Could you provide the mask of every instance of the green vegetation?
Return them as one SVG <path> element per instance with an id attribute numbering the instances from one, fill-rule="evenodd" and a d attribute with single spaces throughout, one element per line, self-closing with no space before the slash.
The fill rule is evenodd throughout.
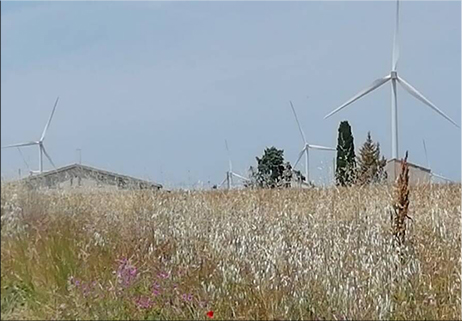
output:
<path id="1" fill-rule="evenodd" d="M 347 186 L 352 184 L 356 182 L 356 160 L 354 144 L 354 138 L 352 134 L 351 128 L 348 121 L 342 121 L 339 126 L 338 131 L 337 155 L 336 162 L 336 179 L 337 185 L 343 186 Z"/>
<path id="2" fill-rule="evenodd" d="M 402 217 L 409 212 L 413 219 L 406 222 L 406 237 L 398 254 L 394 245 L 390 219 L 392 187 L 372 184 L 363 186 L 302 189 L 269 189 L 196 192 L 175 192 L 131 191 L 105 192 L 96 190 L 32 192 L 6 185 L 1 190 L 1 319 L 209 319 L 213 315 L 213 319 L 458 319 L 461 313 L 460 253 L 461 249 L 460 214 L 461 185 L 437 185 L 412 187 L 410 201 Z"/>
<path id="3" fill-rule="evenodd" d="M 366 184 L 383 182 L 386 178 L 385 166 L 387 161 L 384 156 L 380 157 L 380 147 L 379 143 L 373 143 L 370 132 L 368 132 L 367 138 L 360 150 L 358 158 L 358 183 L 362 184 Z"/>

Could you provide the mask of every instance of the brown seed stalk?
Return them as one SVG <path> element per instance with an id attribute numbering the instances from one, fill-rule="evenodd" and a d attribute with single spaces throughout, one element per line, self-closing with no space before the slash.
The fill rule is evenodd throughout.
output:
<path id="1" fill-rule="evenodd" d="M 401 172 L 395 184 L 395 197 L 393 206 L 394 210 L 394 215 L 392 223 L 393 235 L 398 244 L 401 245 L 403 244 L 405 240 L 406 224 L 405 219 L 410 217 L 408 216 L 409 200 L 409 169 L 407 161 L 408 155 L 407 150 L 404 160 L 401 160 Z"/>

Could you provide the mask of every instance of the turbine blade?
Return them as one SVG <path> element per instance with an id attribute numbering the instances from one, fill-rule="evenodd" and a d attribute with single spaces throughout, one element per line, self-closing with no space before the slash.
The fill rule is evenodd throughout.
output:
<path id="1" fill-rule="evenodd" d="M 452 180 L 443 176 L 436 174 L 432 172 L 431 171 L 431 175 L 438 178 L 445 180 L 449 182 L 452 182 Z"/>
<path id="2" fill-rule="evenodd" d="M 384 77 L 376 80 L 369 86 L 365 89 L 361 91 L 345 103 L 324 117 L 324 119 L 325 119 L 331 116 L 352 103 L 357 100 L 381 86 L 391 79 L 391 75 L 388 75 Z"/>
<path id="3" fill-rule="evenodd" d="M 249 179 L 242 176 L 233 172 L 231 172 L 231 175 L 235 176 L 235 177 L 245 181 L 248 181 Z"/>
<path id="4" fill-rule="evenodd" d="M 301 135 L 304 143 L 304 144 L 308 143 L 306 141 L 306 138 L 300 124 L 295 110 L 293 105 L 291 101 L 290 100 L 290 104 L 294 115 L 299 129 Z"/>
<path id="5" fill-rule="evenodd" d="M 19 147 L 28 146 L 36 145 L 39 143 L 37 142 L 27 142 L 25 143 L 21 143 L 9 145 L 1 147 L 2 149 L 15 147 Z"/>
<path id="6" fill-rule="evenodd" d="M 336 151 L 336 150 L 337 149 L 333 148 L 317 145 L 308 144 L 309 148 L 321 150 Z"/>
<path id="7" fill-rule="evenodd" d="M 294 164 L 293 168 L 296 168 L 297 165 L 301 159 L 304 153 L 305 153 L 306 147 L 304 147 L 301 152 L 300 152 L 297 160 Z"/>
<path id="8" fill-rule="evenodd" d="M 399 57 L 399 0 L 397 0 L 396 9 L 396 20 L 393 47 L 392 70 L 394 71 L 396 70 Z"/>
<path id="9" fill-rule="evenodd" d="M 227 178 L 227 177 L 217 186 L 220 187 L 226 182 Z"/>
<path id="10" fill-rule="evenodd" d="M 18 146 L 17 149 L 20 154 L 23 161 L 26 166 L 27 170 L 30 171 L 30 168 L 20 148 Z"/>
<path id="11" fill-rule="evenodd" d="M 40 141 L 43 141 L 45 137 L 47 131 L 53 117 L 56 107 L 58 103 L 59 97 L 57 97 L 57 98 L 54 105 L 52 112 L 48 121 L 41 136 Z"/>
<path id="12" fill-rule="evenodd" d="M 430 169 L 430 166 L 428 157 L 427 150 L 424 138 L 423 140 L 423 144 L 425 155 L 427 168 Z"/>
<path id="13" fill-rule="evenodd" d="M 442 111 L 438 108 L 431 102 L 418 91 L 402 78 L 398 75 L 398 81 L 406 91 L 419 100 L 431 108 L 447 120 L 453 124 L 457 127 L 460 128 L 458 124 L 454 121 Z"/>
<path id="14" fill-rule="evenodd" d="M 54 163 L 49 155 L 46 151 L 45 146 L 42 145 L 42 148 L 43 152 L 51 164 L 54 168 L 55 170 L 56 168 L 56 167 Z"/>
<path id="15" fill-rule="evenodd" d="M 229 149 L 228 144 L 226 138 L 225 140 L 225 144 L 228 156 L 229 166 L 229 171 L 232 172 L 232 165 Z"/>

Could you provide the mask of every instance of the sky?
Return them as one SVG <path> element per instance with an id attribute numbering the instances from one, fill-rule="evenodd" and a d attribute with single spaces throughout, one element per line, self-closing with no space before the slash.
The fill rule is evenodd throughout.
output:
<path id="1" fill-rule="evenodd" d="M 338 123 L 347 119 L 352 127 L 356 149 L 364 142 L 369 131 L 387 159 L 391 156 L 390 84 L 385 85 L 325 121 L 323 117 L 373 81 L 390 73 L 394 22 L 395 2 L 360 1 L 256 2 L 7 2 L 1 1 L 1 146 L 39 139 L 58 95 L 60 99 L 44 145 L 58 167 L 77 162 L 77 149 L 81 149 L 82 164 L 154 181 L 169 187 L 209 187 L 222 181 L 228 166 L 225 138 L 228 142 L 234 172 L 245 175 L 266 147 L 274 146 L 283 150 L 287 160 L 294 163 L 303 144 L 288 102 L 293 102 L 309 143 L 336 147 Z M 460 125 L 461 121 L 461 3 L 457 1 L 405 1 L 400 4 L 400 51 L 398 73 Z M 400 155 L 408 149 L 410 162 L 430 167 L 434 172 L 460 182 L 461 170 L 461 131 L 399 87 L 398 94 Z M 310 155 L 310 177 L 318 184 L 328 183 L 332 178 L 333 152 L 313 151 Z M 3 149 L 1 153 L 1 173 L 4 178 L 18 178 L 18 168 L 25 174 L 28 168 L 17 149 Z M 38 170 L 38 148 L 34 146 L 21 149 L 30 169 Z M 45 170 L 52 166 L 45 160 Z M 423 139 L 428 152 L 425 157 Z"/>

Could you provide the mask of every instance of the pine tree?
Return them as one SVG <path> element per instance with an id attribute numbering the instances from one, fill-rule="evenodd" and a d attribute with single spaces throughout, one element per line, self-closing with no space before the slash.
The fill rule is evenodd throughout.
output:
<path id="1" fill-rule="evenodd" d="M 386 163 L 386 159 L 382 156 L 382 159 L 380 159 L 380 145 L 373 142 L 370 132 L 368 132 L 367 138 L 360 150 L 358 161 L 358 182 L 361 184 L 366 184 L 375 183 L 383 181 L 386 177 L 385 167 Z"/>
<path id="2" fill-rule="evenodd" d="M 347 121 L 342 121 L 339 126 L 338 131 L 337 157 L 336 162 L 336 177 L 337 185 L 345 186 L 350 185 L 355 182 L 356 178 L 356 158 L 354 148 L 354 138 L 351 131 L 351 127 Z"/>
<path id="3" fill-rule="evenodd" d="M 358 182 L 361 184 L 368 184 L 372 182 L 375 178 L 377 173 L 378 165 L 377 158 L 378 158 L 376 146 L 372 140 L 370 132 L 368 132 L 366 140 L 360 150 L 358 160 Z"/>

